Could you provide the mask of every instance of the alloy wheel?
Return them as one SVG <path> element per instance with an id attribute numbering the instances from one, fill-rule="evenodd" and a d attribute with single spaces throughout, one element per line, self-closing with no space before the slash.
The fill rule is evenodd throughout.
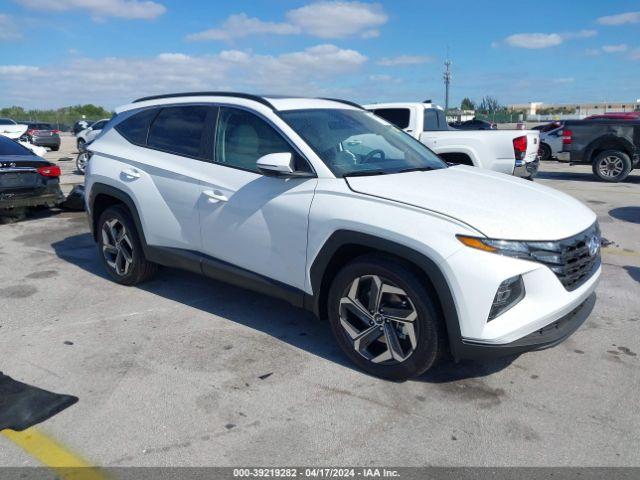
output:
<path id="1" fill-rule="evenodd" d="M 382 364 L 396 364 L 404 361 L 416 350 L 418 337 L 417 311 L 409 296 L 405 291 L 386 279 L 376 275 L 366 275 L 354 279 L 345 291 L 340 301 L 339 315 L 341 325 L 356 352 L 373 363 Z"/>
<path id="2" fill-rule="evenodd" d="M 619 176 L 623 172 L 624 168 L 624 164 L 621 158 L 613 155 L 609 155 L 601 159 L 598 166 L 599 171 L 602 176 L 609 178 L 614 178 Z"/>
<path id="3" fill-rule="evenodd" d="M 87 152 L 83 152 L 78 155 L 77 160 L 77 167 L 80 172 L 84 173 L 86 169 L 86 166 L 89 160 L 89 153 Z"/>
<path id="4" fill-rule="evenodd" d="M 120 276 L 124 276 L 128 274 L 131 268 L 133 261 L 133 243 L 130 238 L 125 226 L 116 218 L 105 221 L 102 227 L 102 247 L 103 255 L 108 265 Z"/>

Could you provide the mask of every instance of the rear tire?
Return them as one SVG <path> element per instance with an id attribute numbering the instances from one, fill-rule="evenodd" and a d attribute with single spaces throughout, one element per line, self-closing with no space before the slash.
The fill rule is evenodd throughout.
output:
<path id="1" fill-rule="evenodd" d="M 81 138 L 77 140 L 77 149 L 79 153 L 81 153 L 85 151 L 86 147 L 85 148 L 86 143 L 84 139 Z"/>
<path id="2" fill-rule="evenodd" d="M 632 170 L 632 163 L 630 157 L 624 152 L 617 150 L 607 150 L 598 154 L 593 161 L 592 168 L 594 175 L 603 181 L 615 183 L 625 180 Z"/>
<path id="3" fill-rule="evenodd" d="M 157 271 L 157 265 L 148 261 L 145 257 L 136 227 L 127 209 L 122 206 L 113 206 L 106 209 L 100 217 L 97 227 L 98 247 L 100 257 L 111 278 L 119 284 L 131 286 L 138 284 L 151 278 Z"/>
<path id="4" fill-rule="evenodd" d="M 428 370 L 446 350 L 446 337 L 443 321 L 438 313 L 433 295 L 425 286 L 410 266 L 399 260 L 379 255 L 367 255 L 351 261 L 338 273 L 332 283 L 328 297 L 328 313 L 333 334 L 344 353 L 361 369 L 372 375 L 396 381 L 403 381 L 417 376 Z"/>
<path id="5" fill-rule="evenodd" d="M 50 148 L 52 149 L 50 150 L 55 151 L 59 151 L 60 147 L 61 146 L 54 146 Z"/>
<path id="6" fill-rule="evenodd" d="M 552 155 L 552 152 L 550 146 L 544 143 L 541 143 L 539 148 L 539 152 L 540 160 L 550 160 Z"/>

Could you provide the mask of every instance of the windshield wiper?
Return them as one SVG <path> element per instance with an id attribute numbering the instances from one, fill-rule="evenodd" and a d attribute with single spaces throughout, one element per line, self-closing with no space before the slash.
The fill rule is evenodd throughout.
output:
<path id="1" fill-rule="evenodd" d="M 377 175 L 381 175 L 389 173 L 391 173 L 383 170 L 378 169 L 376 170 L 366 170 L 349 172 L 342 175 L 343 177 L 368 176 Z"/>
<path id="2" fill-rule="evenodd" d="M 425 167 L 418 167 L 402 169 L 395 172 L 393 173 L 402 173 L 418 171 L 428 171 L 433 170 L 433 167 L 423 166 Z"/>

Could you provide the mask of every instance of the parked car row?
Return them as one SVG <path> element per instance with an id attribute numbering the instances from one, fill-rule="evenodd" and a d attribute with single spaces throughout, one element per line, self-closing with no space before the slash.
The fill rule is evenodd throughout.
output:
<path id="1" fill-rule="evenodd" d="M 87 211 L 101 261 L 114 282 L 134 286 L 151 278 L 159 265 L 182 268 L 274 296 L 328 319 L 339 347 L 357 366 L 374 375 L 402 381 L 428 370 L 440 356 L 450 353 L 455 359 L 491 357 L 550 347 L 564 340 L 583 324 L 595 304 L 594 292 L 600 273 L 600 233 L 595 214 L 580 202 L 560 192 L 510 176 L 466 165 L 450 166 L 427 146 L 436 132 L 444 140 L 460 135 L 459 148 L 474 142 L 482 147 L 491 165 L 512 175 L 518 159 L 531 163 L 537 149 L 537 132 L 486 132 L 449 131 L 440 109 L 422 104 L 393 104 L 361 106 L 336 99 L 263 97 L 231 92 L 147 96 L 121 108 L 87 147 L 91 155 L 85 178 Z M 457 142 L 442 140 L 446 148 L 453 148 Z"/>

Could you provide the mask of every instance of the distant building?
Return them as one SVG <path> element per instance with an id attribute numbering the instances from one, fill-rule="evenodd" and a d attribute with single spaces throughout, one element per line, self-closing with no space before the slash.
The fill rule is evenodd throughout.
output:
<path id="1" fill-rule="evenodd" d="M 575 115 L 581 117 L 609 112 L 627 112 L 640 110 L 640 99 L 623 102 L 600 102 L 578 103 L 554 103 L 532 102 L 524 104 L 517 104 L 509 105 L 508 108 L 513 111 L 518 111 L 525 112 L 526 116 L 547 115 Z"/>

